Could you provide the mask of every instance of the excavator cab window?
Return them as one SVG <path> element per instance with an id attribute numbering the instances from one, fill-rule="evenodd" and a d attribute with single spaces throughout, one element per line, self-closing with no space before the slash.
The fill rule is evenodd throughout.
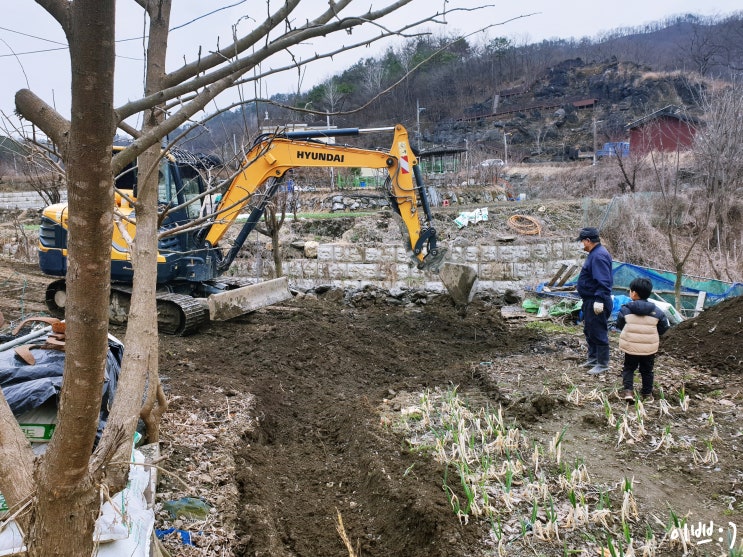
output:
<path id="1" fill-rule="evenodd" d="M 124 168 L 124 170 L 116 177 L 115 181 L 116 187 L 120 190 L 136 190 L 137 168 L 135 163 L 131 163 Z"/>
<path id="2" fill-rule="evenodd" d="M 176 185 L 172 175 L 171 169 L 166 158 L 160 163 L 158 183 L 158 204 L 174 206 L 179 205 L 177 197 Z"/>
<path id="3" fill-rule="evenodd" d="M 181 191 L 183 195 L 183 201 L 188 204 L 186 210 L 188 217 L 193 219 L 197 218 L 201 215 L 202 201 L 199 196 L 202 192 L 202 180 L 198 171 L 191 166 L 183 165 L 179 167 L 181 182 Z"/>

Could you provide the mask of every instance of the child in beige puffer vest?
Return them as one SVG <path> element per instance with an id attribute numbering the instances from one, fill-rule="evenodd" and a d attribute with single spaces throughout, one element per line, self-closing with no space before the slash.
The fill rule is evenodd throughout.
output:
<path id="1" fill-rule="evenodd" d="M 644 403 L 653 402 L 654 360 L 659 347 L 660 336 L 669 329 L 669 322 L 663 310 L 648 300 L 652 290 L 652 283 L 648 278 L 640 277 L 633 280 L 629 285 L 631 302 L 622 306 L 619 312 L 616 325 L 621 331 L 619 342 L 620 349 L 625 352 L 622 375 L 623 390 L 618 396 L 628 402 L 634 401 L 633 381 L 635 372 L 638 368 L 642 379 L 641 397 Z"/>

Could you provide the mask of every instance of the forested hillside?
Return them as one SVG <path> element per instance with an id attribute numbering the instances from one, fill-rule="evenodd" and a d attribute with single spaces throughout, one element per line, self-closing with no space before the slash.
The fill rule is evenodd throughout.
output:
<path id="1" fill-rule="evenodd" d="M 371 127 L 403 122 L 416 136 L 419 128 L 421 149 L 445 145 L 465 145 L 494 153 L 503 148 L 503 133 L 507 133 L 515 160 L 529 157 L 561 159 L 571 149 L 592 150 L 594 138 L 593 118 L 600 122 L 595 131 L 599 142 L 621 139 L 625 123 L 672 103 L 694 111 L 699 91 L 709 87 L 712 80 L 731 80 L 743 69 L 743 11 L 726 17 L 706 18 L 690 14 L 636 28 L 621 28 L 600 36 L 575 40 L 548 40 L 532 44 L 517 44 L 503 37 L 456 37 L 434 34 L 403 42 L 378 56 L 365 58 L 305 93 L 283 93 L 218 116 L 208 122 L 209 134 L 192 134 L 189 148 L 210 151 L 250 143 L 258 125 L 279 126 L 295 122 L 321 126 L 328 122 L 339 127 Z"/>

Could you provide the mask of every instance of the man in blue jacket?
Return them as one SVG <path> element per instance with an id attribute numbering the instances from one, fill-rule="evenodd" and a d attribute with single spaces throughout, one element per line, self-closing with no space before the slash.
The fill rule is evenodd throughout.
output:
<path id="1" fill-rule="evenodd" d="M 598 228 L 588 227 L 580 230 L 577 240 L 581 242 L 584 251 L 588 252 L 588 256 L 582 267 L 577 283 L 577 292 L 581 296 L 584 325 L 584 332 L 588 347 L 588 359 L 583 365 L 590 368 L 587 373 L 594 375 L 601 374 L 609 369 L 610 350 L 608 334 L 608 320 L 611 314 L 613 306 L 611 294 L 613 285 L 612 264 L 612 257 L 601 243 Z"/>

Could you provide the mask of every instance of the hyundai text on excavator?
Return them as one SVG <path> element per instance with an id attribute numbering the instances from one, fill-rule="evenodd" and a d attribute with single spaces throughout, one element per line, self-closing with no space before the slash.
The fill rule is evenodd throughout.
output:
<path id="1" fill-rule="evenodd" d="M 219 202 L 212 210 L 207 202 L 209 191 L 200 170 L 204 168 L 204 158 L 176 149 L 166 151 L 160 165 L 159 196 L 161 215 L 157 281 L 158 287 L 157 304 L 159 331 L 172 334 L 186 334 L 196 331 L 207 319 L 224 320 L 291 297 L 285 277 L 253 284 L 251 280 L 225 276 L 251 231 L 255 229 L 268 204 L 278 191 L 287 170 L 301 167 L 385 168 L 389 174 L 384 187 L 390 205 L 401 221 L 401 228 L 412 263 L 419 269 L 438 272 L 445 250 L 439 248 L 427 196 L 416 157 L 411 148 L 405 127 L 398 125 L 393 128 L 358 129 L 354 128 L 271 133 L 258 136 L 245 158 L 242 167 L 225 189 Z M 113 323 L 126 322 L 133 275 L 129 245 L 136 232 L 136 216 L 130 200 L 136 198 L 136 168 L 134 164 L 116 178 L 117 211 L 120 215 L 112 241 L 112 275 L 110 316 Z M 43 212 L 39 237 L 40 268 L 45 274 L 64 277 L 67 269 L 67 203 L 49 205 Z M 324 138 L 394 130 L 393 146 L 387 151 L 359 148 L 320 141 Z M 65 280 L 60 279 L 47 286 L 46 304 L 53 315 L 63 316 L 66 301 Z M 223 241 L 228 230 L 238 222 L 238 217 L 247 207 L 250 213 L 232 243 Z M 473 279 L 464 288 L 468 296 Z"/>

